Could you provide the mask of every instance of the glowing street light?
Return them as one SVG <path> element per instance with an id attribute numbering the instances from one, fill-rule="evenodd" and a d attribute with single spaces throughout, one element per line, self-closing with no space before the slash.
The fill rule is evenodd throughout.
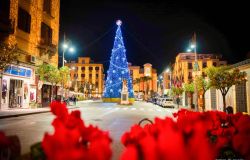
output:
<path id="1" fill-rule="evenodd" d="M 166 70 L 167 74 L 170 70 L 168 67 Z"/>
<path id="2" fill-rule="evenodd" d="M 190 52 L 193 51 L 189 48 L 188 50 L 187 48 L 187 52 Z"/>
<path id="3" fill-rule="evenodd" d="M 76 50 L 72 47 L 70 47 L 69 49 L 69 53 L 70 51 L 71 53 L 75 51 Z"/>
<path id="4" fill-rule="evenodd" d="M 197 47 L 196 46 L 195 44 L 191 44 L 191 46 L 189 46 L 193 49 Z"/>
<path id="5" fill-rule="evenodd" d="M 64 54 L 65 56 L 65 53 L 67 50 L 72 53 L 76 50 L 71 46 L 69 46 L 69 43 L 66 43 L 65 33 L 64 35 L 64 42 L 62 46 L 63 46 L 63 56 L 62 54 L 63 59 L 62 57 L 63 61 L 62 65 L 64 68 L 65 59 Z"/>
<path id="6" fill-rule="evenodd" d="M 68 47 L 68 45 L 64 43 L 63 46 L 64 49 L 67 49 Z"/>

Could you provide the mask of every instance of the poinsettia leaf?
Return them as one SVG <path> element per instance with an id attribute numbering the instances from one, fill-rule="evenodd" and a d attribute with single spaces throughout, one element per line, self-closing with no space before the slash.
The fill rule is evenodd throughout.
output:
<path id="1" fill-rule="evenodd" d="M 45 154 L 42 148 L 41 142 L 40 142 L 33 144 L 31 147 L 31 156 L 32 160 L 45 160 L 46 158 Z"/>

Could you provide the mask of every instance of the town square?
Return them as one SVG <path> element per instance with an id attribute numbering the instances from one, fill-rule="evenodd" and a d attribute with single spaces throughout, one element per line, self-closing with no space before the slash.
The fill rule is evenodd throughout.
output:
<path id="1" fill-rule="evenodd" d="M 239 159 L 250 159 L 250 47 L 245 40 L 249 32 L 249 24 L 245 23 L 244 19 L 250 19 L 244 3 L 229 3 L 221 5 L 212 1 L 193 3 L 177 1 L 102 1 L 94 0 L 90 2 L 58 0 L 0 0 L 0 160 L 18 159 L 27 160 L 37 159 L 42 160 L 78 160 L 82 159 L 105 160 L 162 160 Z M 239 12 L 232 12 L 232 8 L 238 8 Z M 221 12 L 224 5 L 229 6 Z"/>

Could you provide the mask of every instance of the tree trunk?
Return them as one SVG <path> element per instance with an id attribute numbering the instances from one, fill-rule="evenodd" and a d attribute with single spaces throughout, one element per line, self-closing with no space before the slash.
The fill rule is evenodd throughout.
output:
<path id="1" fill-rule="evenodd" d="M 202 95 L 202 109 L 204 113 L 205 110 L 205 91 Z"/>
<path id="2" fill-rule="evenodd" d="M 226 95 L 224 94 L 222 94 L 223 100 L 223 110 L 225 113 L 226 109 Z"/>
<path id="3" fill-rule="evenodd" d="M 54 86 L 52 84 L 51 91 L 51 103 L 53 100 L 53 93 L 54 89 L 53 91 Z"/>
<path id="4" fill-rule="evenodd" d="M 190 92 L 188 92 L 188 99 L 190 100 L 188 100 L 190 107 L 191 108 L 192 108 L 193 100 L 193 94 Z"/>
<path id="5" fill-rule="evenodd" d="M 140 91 L 140 83 L 139 81 L 138 85 L 139 93 Z"/>

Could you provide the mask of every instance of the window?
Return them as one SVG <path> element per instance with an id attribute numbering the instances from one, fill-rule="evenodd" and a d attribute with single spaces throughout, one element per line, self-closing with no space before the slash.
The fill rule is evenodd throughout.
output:
<path id="1" fill-rule="evenodd" d="M 193 68 L 192 63 L 188 63 L 188 69 L 192 69 Z"/>
<path id="2" fill-rule="evenodd" d="M 81 74 L 81 77 L 85 77 L 85 74 Z"/>
<path id="3" fill-rule="evenodd" d="M 45 13 L 51 14 L 51 0 L 44 0 L 43 7 L 43 11 L 47 12 Z"/>
<path id="4" fill-rule="evenodd" d="M 23 9 L 19 7 L 18 12 L 18 28 L 24 31 L 25 32 L 30 33 L 31 17 L 31 16 L 28 12 Z"/>
<path id="5" fill-rule="evenodd" d="M 188 77 L 188 79 L 192 79 L 192 72 L 189 72 Z"/>
<path id="6" fill-rule="evenodd" d="M 82 69 L 84 72 L 85 68 L 86 67 L 81 67 L 81 71 Z"/>
<path id="7" fill-rule="evenodd" d="M 96 74 L 96 78 L 98 78 L 98 74 Z"/>
<path id="8" fill-rule="evenodd" d="M 52 30 L 49 26 L 42 22 L 41 25 L 41 43 L 44 44 L 48 45 L 52 44 Z"/>
<path id="9" fill-rule="evenodd" d="M 99 67 L 96 67 L 95 70 L 98 71 L 99 69 Z"/>
<path id="10" fill-rule="evenodd" d="M 93 67 L 89 67 L 89 70 L 92 71 L 93 69 Z"/>
<path id="11" fill-rule="evenodd" d="M 3 22 L 8 22 L 10 10 L 10 0 L 1 0 L 0 3 L 0 21 Z"/>
<path id="12" fill-rule="evenodd" d="M 78 78 L 78 74 L 74 74 L 74 77 L 77 78 Z"/>
<path id="13" fill-rule="evenodd" d="M 203 62 L 202 67 L 205 68 L 207 67 L 207 62 Z"/>
<path id="14" fill-rule="evenodd" d="M 215 62 L 213 62 L 213 66 L 217 66 L 217 63 Z"/>
<path id="15" fill-rule="evenodd" d="M 150 68 L 146 68 L 145 71 L 145 76 L 151 76 Z M 132 74 L 133 74 L 133 73 L 132 72 Z"/>

